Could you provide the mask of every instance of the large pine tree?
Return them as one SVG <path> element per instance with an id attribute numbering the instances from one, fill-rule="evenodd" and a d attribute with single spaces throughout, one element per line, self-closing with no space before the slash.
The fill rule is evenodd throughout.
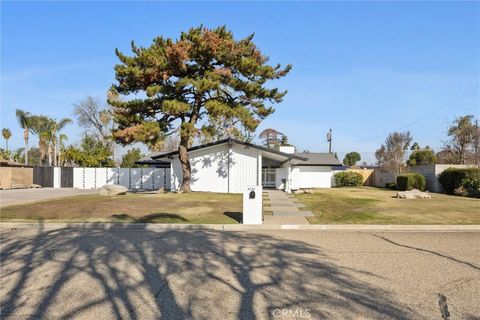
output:
<path id="1" fill-rule="evenodd" d="M 291 70 L 290 64 L 283 68 L 279 65 L 272 66 L 268 65 L 268 59 L 252 42 L 253 34 L 242 40 L 235 40 L 233 34 L 224 27 L 209 29 L 201 26 L 181 33 L 180 38 L 175 40 L 162 37 L 155 38 L 151 46 L 146 48 L 138 47 L 132 42 L 131 47 L 133 55 L 128 57 L 117 49 L 116 53 L 121 63 L 115 66 L 117 83 L 111 87 L 112 96 L 123 96 L 123 99 L 113 99 L 108 102 L 114 107 L 115 117 L 118 127 L 114 135 L 118 142 L 125 144 L 136 142 L 143 142 L 151 145 L 157 143 L 173 132 L 178 132 L 180 137 L 179 158 L 182 165 L 183 179 L 180 190 L 184 192 L 190 191 L 191 170 L 187 150 L 191 141 L 203 131 L 210 131 L 215 119 L 230 119 L 252 133 L 260 122 L 274 111 L 272 104 L 281 102 L 286 92 L 266 86 L 267 81 L 281 78 Z"/>

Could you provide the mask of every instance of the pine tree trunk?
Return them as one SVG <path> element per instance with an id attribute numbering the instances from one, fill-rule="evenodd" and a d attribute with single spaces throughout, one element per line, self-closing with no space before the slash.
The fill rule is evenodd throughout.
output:
<path id="1" fill-rule="evenodd" d="M 188 134 L 182 136 L 180 142 L 178 150 L 179 150 L 179 159 L 182 166 L 182 172 L 183 176 L 182 183 L 180 188 L 180 192 L 191 192 L 190 181 L 191 183 L 191 165 L 190 165 L 188 152 L 189 138 Z"/>

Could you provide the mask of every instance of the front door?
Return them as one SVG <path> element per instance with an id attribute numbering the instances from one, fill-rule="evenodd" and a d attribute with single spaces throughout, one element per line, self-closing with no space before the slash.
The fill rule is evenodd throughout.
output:
<path id="1" fill-rule="evenodd" d="M 276 186 L 276 169 L 274 168 L 262 168 L 262 186 L 265 188 L 275 188 Z"/>

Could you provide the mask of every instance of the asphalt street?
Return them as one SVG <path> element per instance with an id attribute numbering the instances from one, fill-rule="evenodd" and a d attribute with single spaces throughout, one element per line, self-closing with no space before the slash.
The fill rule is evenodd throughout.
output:
<path id="1" fill-rule="evenodd" d="M 2 319 L 225 319 L 480 319 L 480 232 L 366 232 L 306 230 L 236 231 L 195 230 L 168 230 L 158 231 L 117 227 L 108 230 L 100 224 L 96 227 L 51 229 L 45 228 L 1 229 L 0 303 Z"/>

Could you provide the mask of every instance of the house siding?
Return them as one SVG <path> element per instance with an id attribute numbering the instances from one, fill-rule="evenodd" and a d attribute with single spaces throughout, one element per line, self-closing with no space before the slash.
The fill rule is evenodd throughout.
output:
<path id="1" fill-rule="evenodd" d="M 257 186 L 258 166 L 258 162 L 259 150 L 251 148 L 246 148 L 244 145 L 232 144 L 231 156 L 230 185 L 230 192 L 237 193 L 242 193 L 246 187 Z"/>
<path id="2" fill-rule="evenodd" d="M 292 189 L 295 185 L 298 188 L 331 188 L 332 170 L 330 166 L 298 166 L 293 169 L 297 173 L 293 176 L 299 181 L 295 184 L 292 180 Z"/>
<path id="3" fill-rule="evenodd" d="M 196 191 L 231 193 L 242 193 L 245 188 L 257 185 L 257 164 L 259 151 L 255 149 L 236 144 L 229 145 L 224 144 L 207 148 L 189 152 L 190 161 L 192 172 L 191 190 Z M 183 176 L 180 161 L 176 155 L 172 162 L 171 185 L 173 191 L 178 191 L 180 187 Z"/>
<path id="4" fill-rule="evenodd" d="M 192 175 L 191 184 L 191 190 L 196 191 L 228 192 L 228 145 L 220 145 L 209 148 L 202 149 L 189 152 L 190 163 Z M 183 176 L 181 164 L 177 155 L 172 162 L 172 170 L 171 185 L 173 191 L 179 191 Z"/>

